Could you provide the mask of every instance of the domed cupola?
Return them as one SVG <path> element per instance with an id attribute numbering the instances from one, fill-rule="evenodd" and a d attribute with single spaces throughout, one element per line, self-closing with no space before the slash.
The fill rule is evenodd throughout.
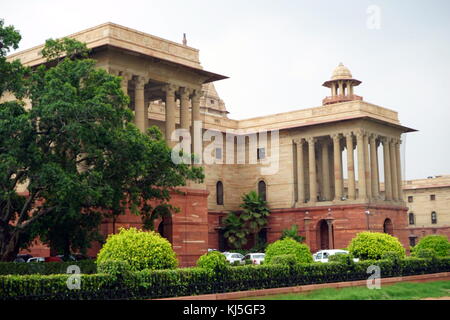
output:
<path id="1" fill-rule="evenodd" d="M 361 81 L 354 79 L 349 69 L 340 63 L 333 72 L 331 79 L 326 82 L 322 85 L 331 89 L 331 96 L 327 97 L 323 100 L 323 105 L 327 105 L 337 103 L 358 100 L 362 100 L 362 97 L 355 95 L 352 89 L 362 83 Z"/>

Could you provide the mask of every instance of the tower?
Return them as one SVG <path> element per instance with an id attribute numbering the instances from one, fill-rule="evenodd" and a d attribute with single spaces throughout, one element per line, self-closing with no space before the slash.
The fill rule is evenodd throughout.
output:
<path id="1" fill-rule="evenodd" d="M 331 79 L 323 83 L 323 86 L 331 89 L 331 96 L 326 97 L 323 101 L 323 105 L 327 105 L 337 103 L 358 100 L 363 100 L 362 97 L 355 95 L 353 88 L 361 84 L 361 81 L 354 79 L 349 69 L 340 63 L 333 72 Z"/>

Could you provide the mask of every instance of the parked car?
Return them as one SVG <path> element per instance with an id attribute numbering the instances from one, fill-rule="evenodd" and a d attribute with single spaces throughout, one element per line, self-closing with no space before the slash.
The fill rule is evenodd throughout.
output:
<path id="1" fill-rule="evenodd" d="M 247 260 L 251 260 L 252 262 L 252 264 L 261 264 L 261 262 L 263 262 L 265 258 L 265 254 L 263 253 L 249 253 L 244 257 L 244 261 Z"/>
<path id="2" fill-rule="evenodd" d="M 15 259 L 14 262 L 27 262 L 27 260 L 33 257 L 32 255 L 28 254 L 18 254 Z"/>
<path id="3" fill-rule="evenodd" d="M 230 264 L 232 264 L 237 261 L 238 262 L 241 264 L 243 264 L 245 263 L 243 259 L 245 257 L 241 254 L 239 253 L 227 252 L 222 253 L 224 254 L 227 260 Z"/>
<path id="4" fill-rule="evenodd" d="M 324 263 L 328 262 L 329 255 L 330 256 L 338 254 L 348 254 L 350 253 L 346 250 L 338 249 L 331 249 L 329 250 L 321 250 L 314 254 L 313 255 L 313 260 L 317 262 L 324 262 Z M 357 258 L 352 259 L 356 262 L 357 262 L 360 260 Z"/>
<path id="5" fill-rule="evenodd" d="M 31 257 L 33 258 L 29 258 L 27 261 L 27 263 L 36 262 L 45 262 L 45 257 Z"/>
<path id="6" fill-rule="evenodd" d="M 56 257 L 60 258 L 63 261 L 77 261 L 76 257 L 72 255 L 69 255 L 67 260 L 66 258 L 65 260 L 64 255 L 57 255 Z"/>

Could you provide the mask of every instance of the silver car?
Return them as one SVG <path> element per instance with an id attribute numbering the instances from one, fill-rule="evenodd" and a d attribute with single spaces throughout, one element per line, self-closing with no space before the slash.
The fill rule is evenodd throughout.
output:
<path id="1" fill-rule="evenodd" d="M 241 264 L 243 264 L 245 263 L 243 259 L 245 257 L 241 254 L 239 253 L 227 252 L 222 253 L 224 254 L 227 260 L 230 264 L 232 264 L 237 261 L 238 262 Z"/>
<path id="2" fill-rule="evenodd" d="M 247 254 L 244 258 L 244 261 L 248 259 L 252 261 L 252 264 L 261 264 L 263 261 L 264 263 L 265 255 L 264 253 L 249 253 L 251 254 Z"/>

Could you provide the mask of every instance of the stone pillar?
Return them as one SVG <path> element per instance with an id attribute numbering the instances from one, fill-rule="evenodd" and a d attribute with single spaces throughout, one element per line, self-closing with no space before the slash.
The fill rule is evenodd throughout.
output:
<path id="1" fill-rule="evenodd" d="M 331 85 L 331 90 L 333 98 L 335 95 L 336 97 L 336 84 L 333 82 Z"/>
<path id="2" fill-rule="evenodd" d="M 322 165 L 323 185 L 323 189 L 324 187 L 323 194 L 325 200 L 332 200 L 331 197 L 330 173 L 329 162 L 329 141 L 325 140 L 326 141 L 322 141 L 321 148 L 322 146 Z"/>
<path id="3" fill-rule="evenodd" d="M 176 112 L 175 92 L 177 89 L 176 85 L 168 84 L 162 88 L 166 95 L 165 104 L 166 108 L 165 123 L 165 137 L 166 141 L 171 148 L 176 142 L 171 141 L 171 136 L 176 127 L 176 119 L 175 110 Z"/>
<path id="4" fill-rule="evenodd" d="M 396 157 L 397 165 L 397 170 L 398 190 L 398 197 L 400 201 L 403 201 L 403 192 L 402 179 L 401 160 L 400 145 L 401 147 L 401 141 L 400 139 L 396 141 L 395 146 Z"/>
<path id="5" fill-rule="evenodd" d="M 365 169 L 366 187 L 366 191 L 367 197 L 368 199 L 372 198 L 372 194 L 371 173 L 370 159 L 369 150 L 369 141 L 368 143 L 369 138 L 369 134 L 367 132 L 364 136 L 363 140 L 364 144 L 364 153 Z"/>
<path id="6" fill-rule="evenodd" d="M 340 140 L 340 134 L 332 134 L 333 144 L 334 167 L 334 175 L 335 195 L 334 200 L 339 202 L 342 198 L 343 194 L 343 190 L 342 167 L 341 153 Z"/>
<path id="7" fill-rule="evenodd" d="M 192 152 L 195 153 L 201 152 L 203 140 L 201 136 L 200 137 L 196 137 L 195 132 L 195 122 L 197 121 L 201 121 L 200 116 L 200 103 L 201 91 L 199 90 L 195 90 L 192 95 L 191 99 L 192 107 L 192 124 L 191 128 L 192 146 Z M 201 132 L 200 135 L 202 134 Z"/>
<path id="8" fill-rule="evenodd" d="M 328 227 L 328 233 L 329 245 L 329 249 L 334 249 L 333 232 L 333 228 L 332 230 L 333 224 L 333 219 L 331 218 L 327 219 L 326 220 Z"/>
<path id="9" fill-rule="evenodd" d="M 356 199 L 355 180 L 355 176 L 354 157 L 353 136 L 351 132 L 345 134 L 346 139 L 347 155 L 347 160 L 348 182 L 348 198 L 352 200 Z"/>
<path id="10" fill-rule="evenodd" d="M 315 145 L 316 139 L 311 137 L 307 139 L 308 143 L 309 169 L 309 180 L 310 194 L 310 198 L 309 202 L 314 203 L 317 201 L 317 181 L 316 164 L 315 149 Z"/>
<path id="11" fill-rule="evenodd" d="M 357 138 L 357 142 L 358 164 L 358 198 L 361 199 L 365 200 L 367 198 L 366 187 L 365 163 L 364 142 L 364 132 L 361 130 L 356 133 Z"/>
<path id="12" fill-rule="evenodd" d="M 395 144 L 395 140 L 391 138 L 390 143 L 390 151 L 391 167 L 392 181 L 391 179 L 392 191 L 392 196 L 393 200 L 399 200 L 399 192 L 398 188 L 399 188 L 398 182 L 397 165 L 396 155 Z"/>
<path id="13" fill-rule="evenodd" d="M 135 86 L 135 123 L 141 132 L 145 132 L 147 128 L 148 118 L 148 111 L 145 105 L 144 91 L 144 87 L 148 80 L 144 77 L 140 76 L 136 79 Z"/>
<path id="14" fill-rule="evenodd" d="M 344 96 L 344 94 L 343 81 L 340 81 L 338 82 L 339 86 L 339 95 Z"/>
<path id="15" fill-rule="evenodd" d="M 392 196 L 391 175 L 391 170 L 390 151 L 389 142 L 387 138 L 383 137 L 381 141 L 382 141 L 383 146 L 384 166 L 384 174 L 385 196 L 385 200 L 388 201 L 392 200 Z"/>
<path id="16" fill-rule="evenodd" d="M 304 221 L 305 230 L 306 244 L 311 248 L 312 243 L 311 239 L 310 224 L 310 223 L 312 219 L 313 218 L 309 217 L 309 213 L 308 210 L 305 214 Z"/>
<path id="17" fill-rule="evenodd" d="M 370 145 L 370 151 L 371 181 L 372 195 L 375 199 L 379 197 L 379 174 L 378 167 L 377 148 L 376 135 L 372 134 L 369 139 Z"/>
<path id="18" fill-rule="evenodd" d="M 303 139 L 300 139 L 296 141 L 297 147 L 297 169 L 298 197 L 298 203 L 301 204 L 305 203 L 305 187 L 304 166 L 304 156 L 303 143 L 304 143 Z"/>
<path id="19" fill-rule="evenodd" d="M 124 93 L 124 94 L 128 96 L 128 81 L 131 80 L 131 75 L 129 73 L 125 72 L 120 72 L 121 82 L 121 88 Z"/>
<path id="20" fill-rule="evenodd" d="M 191 92 L 189 88 L 180 88 L 180 127 L 183 129 L 188 129 L 189 131 L 190 125 L 190 118 L 189 114 L 190 100 L 189 96 Z"/>

